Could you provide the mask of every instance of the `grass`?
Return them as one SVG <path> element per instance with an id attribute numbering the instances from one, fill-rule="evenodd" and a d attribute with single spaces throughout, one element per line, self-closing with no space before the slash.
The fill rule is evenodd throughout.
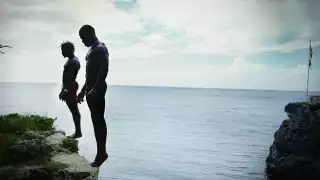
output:
<path id="1" fill-rule="evenodd" d="M 20 132 L 33 131 L 50 131 L 54 130 L 54 126 L 53 125 L 56 119 L 54 118 L 50 118 L 38 115 L 24 115 L 14 114 L 10 114 L 8 115 L 1 115 L 0 118 L 0 133 L 8 134 Z"/>
<path id="2" fill-rule="evenodd" d="M 52 162 L 48 161 L 48 162 L 44 164 L 44 167 L 49 174 L 52 174 L 58 170 L 67 168 L 68 166 L 64 164 Z"/>
<path id="3" fill-rule="evenodd" d="M 306 101 L 302 102 L 296 102 L 295 104 L 299 105 L 308 106 L 310 109 L 318 111 L 320 106 L 320 102 L 315 102 Z"/>
<path id="4" fill-rule="evenodd" d="M 18 138 L 18 137 L 14 135 L 0 134 L 0 166 L 8 164 L 10 164 L 10 156 L 8 155 L 10 152 L 10 148 L 13 144 Z"/>
<path id="5" fill-rule="evenodd" d="M 17 169 L 13 167 L 9 166 L 6 166 L 0 169 L 0 177 L 3 179 L 33 179 L 55 179 L 53 176 L 56 171 L 67 168 L 67 165 L 62 164 L 58 163 L 50 162 L 50 161 L 46 163 L 41 165 L 42 166 L 35 166 L 33 169 L 33 170 L 21 168 L 22 169 Z M 25 175 L 28 174 L 30 175 Z M 27 176 L 28 178 L 25 177 Z"/>
<path id="6" fill-rule="evenodd" d="M 16 165 L 20 163 L 27 163 L 31 161 L 38 164 L 45 162 L 49 157 L 52 150 L 50 146 L 45 142 L 45 137 L 41 135 L 41 132 L 49 132 L 54 130 L 54 123 L 56 119 L 38 115 L 29 115 L 9 114 L 7 115 L 1 115 L 0 118 L 0 165 Z"/>
<path id="7" fill-rule="evenodd" d="M 67 165 L 58 163 L 51 161 L 52 156 L 59 153 L 78 153 L 78 141 L 70 138 L 64 139 L 59 145 L 49 143 L 46 138 L 56 132 L 54 125 L 56 119 L 38 115 L 31 115 L 9 114 L 7 115 L 0 115 L 0 179 L 23 179 L 27 180 L 32 179 L 57 179 L 52 176 L 64 176 L 64 173 L 68 173 L 66 169 Z M 90 172 L 83 172 L 85 173 L 66 174 L 69 175 L 74 176 L 73 179 L 83 179 L 89 176 Z"/>
<path id="8" fill-rule="evenodd" d="M 78 141 L 74 139 L 68 138 L 66 139 L 64 139 L 60 145 L 63 148 L 68 150 L 73 153 L 78 153 L 79 149 L 78 148 Z"/>

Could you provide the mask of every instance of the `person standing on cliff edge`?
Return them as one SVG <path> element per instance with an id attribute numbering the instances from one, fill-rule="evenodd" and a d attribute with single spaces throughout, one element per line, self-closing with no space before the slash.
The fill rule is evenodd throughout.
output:
<path id="1" fill-rule="evenodd" d="M 67 137 L 71 138 L 75 138 L 74 139 L 82 137 L 80 121 L 81 117 L 78 107 L 77 96 L 78 84 L 76 80 L 78 72 L 81 66 L 79 61 L 78 59 L 74 54 L 75 48 L 72 42 L 66 41 L 67 42 L 63 42 L 60 46 L 61 48 L 61 52 L 64 58 L 67 57 L 68 59 L 65 64 L 64 67 L 62 78 L 62 88 L 59 97 L 60 100 L 65 101 L 72 115 L 75 127 L 75 133 Z"/>
<path id="2" fill-rule="evenodd" d="M 100 167 L 108 158 L 108 154 L 106 150 L 107 131 L 107 127 L 106 122 L 104 117 L 105 107 L 105 97 L 107 89 L 106 77 L 107 77 L 109 69 L 109 53 L 107 48 L 104 43 L 100 42 L 96 36 L 95 30 L 92 26 L 88 25 L 83 25 L 79 31 L 79 35 L 84 45 L 90 48 L 86 56 L 86 76 L 85 83 L 81 91 L 78 95 L 78 102 L 82 104 L 84 96 L 85 96 L 91 115 L 96 141 L 97 149 L 97 153 L 94 161 L 90 165 L 93 167 Z"/>

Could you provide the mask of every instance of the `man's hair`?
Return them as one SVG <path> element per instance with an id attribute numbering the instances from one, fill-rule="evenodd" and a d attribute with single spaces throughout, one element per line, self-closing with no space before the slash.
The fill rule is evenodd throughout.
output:
<path id="1" fill-rule="evenodd" d="M 60 49 L 65 49 L 65 50 L 73 53 L 75 50 L 74 44 L 72 42 L 68 41 L 63 41 L 65 42 L 62 42 L 60 46 L 62 48 Z"/>
<path id="2" fill-rule="evenodd" d="M 79 34 L 87 34 L 94 35 L 95 34 L 95 30 L 91 25 L 85 24 L 87 25 L 83 25 L 79 30 Z"/>

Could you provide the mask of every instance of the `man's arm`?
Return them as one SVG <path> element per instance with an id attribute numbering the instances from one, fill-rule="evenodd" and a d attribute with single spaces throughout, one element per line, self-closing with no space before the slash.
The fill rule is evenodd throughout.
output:
<path id="1" fill-rule="evenodd" d="M 100 48 L 98 52 L 99 54 L 98 56 L 99 68 L 100 66 L 99 71 L 96 82 L 95 83 L 92 89 L 95 89 L 98 82 L 100 82 L 105 79 L 108 73 L 109 65 L 109 54 L 107 48 L 104 46 Z"/>
<path id="2" fill-rule="evenodd" d="M 80 94 L 85 94 L 86 86 L 87 85 L 87 81 L 85 79 L 85 82 L 80 92 Z"/>

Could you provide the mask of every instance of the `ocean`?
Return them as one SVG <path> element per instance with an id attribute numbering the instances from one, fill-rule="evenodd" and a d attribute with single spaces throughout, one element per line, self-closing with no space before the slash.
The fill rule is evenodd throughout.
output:
<path id="1" fill-rule="evenodd" d="M 107 94 L 106 118 L 108 127 L 108 138 L 107 147 L 109 154 L 109 159 L 100 168 L 99 179 L 118 180 L 260 180 L 264 179 L 265 160 L 268 154 L 269 147 L 273 141 L 273 135 L 283 120 L 287 118 L 283 108 L 288 102 L 305 100 L 305 92 L 282 91 L 241 90 L 150 87 L 109 86 Z M 66 105 L 58 99 L 60 85 L 52 84 L 10 83 L 0 83 L 0 114 L 16 113 L 35 114 L 57 117 L 56 126 L 69 134 L 73 133 L 73 123 L 71 115 Z M 90 161 L 94 159 L 96 147 L 90 115 L 87 105 L 85 103 L 80 105 L 83 138 L 79 139 L 80 154 Z"/>

